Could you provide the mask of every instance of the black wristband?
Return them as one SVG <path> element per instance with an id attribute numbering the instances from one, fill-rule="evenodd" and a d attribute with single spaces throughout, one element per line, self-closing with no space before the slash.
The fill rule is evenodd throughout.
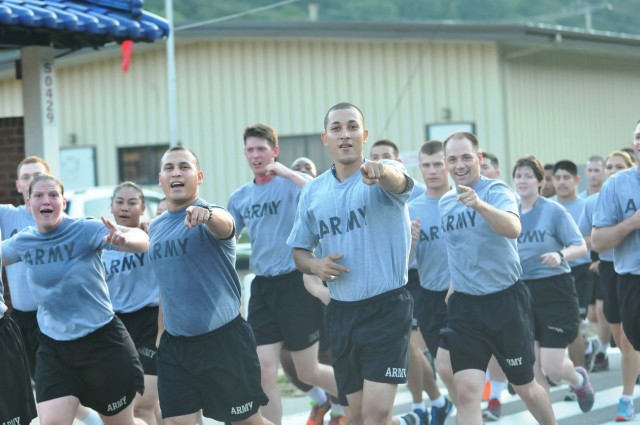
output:
<path id="1" fill-rule="evenodd" d="M 559 254 L 561 262 L 564 260 L 564 255 L 561 250 L 557 251 L 558 255 Z"/>
<path id="2" fill-rule="evenodd" d="M 209 211 L 209 215 L 207 219 L 207 222 L 210 221 L 213 215 L 213 210 L 214 208 L 210 206 L 203 207 Z"/>

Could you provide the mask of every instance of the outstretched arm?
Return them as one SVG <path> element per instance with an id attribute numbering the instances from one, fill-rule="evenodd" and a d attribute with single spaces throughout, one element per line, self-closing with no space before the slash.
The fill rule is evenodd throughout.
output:
<path id="1" fill-rule="evenodd" d="M 104 237 L 104 240 L 108 243 L 118 246 L 121 251 L 138 253 L 147 251 L 149 248 L 149 237 L 146 232 L 138 228 L 133 228 L 125 227 L 119 228 L 111 221 L 101 216 L 101 219 L 105 226 L 109 230 L 109 234 Z"/>
<path id="2" fill-rule="evenodd" d="M 456 199 L 464 204 L 468 207 L 476 210 L 487 222 L 496 233 L 511 239 L 516 239 L 520 234 L 522 228 L 519 217 L 510 212 L 500 210 L 479 198 L 476 193 L 472 188 L 458 184 L 458 187 L 461 192 Z"/>
<path id="3" fill-rule="evenodd" d="M 408 184 L 407 179 L 408 177 L 401 171 L 395 168 L 376 161 L 365 161 L 360 168 L 363 182 L 368 185 L 372 185 L 377 184 L 384 189 L 390 192 L 398 194 L 404 192 Z"/>
<path id="4" fill-rule="evenodd" d="M 302 174 L 293 170 L 278 162 L 273 162 L 266 167 L 267 172 L 271 174 L 280 176 L 289 180 L 301 188 L 310 181 Z"/>
<path id="5" fill-rule="evenodd" d="M 192 228 L 202 224 L 205 224 L 210 232 L 219 239 L 226 240 L 233 236 L 235 229 L 234 221 L 230 213 L 224 209 L 215 207 L 210 209 L 199 206 L 191 206 L 186 209 L 185 225 L 190 228 Z"/>

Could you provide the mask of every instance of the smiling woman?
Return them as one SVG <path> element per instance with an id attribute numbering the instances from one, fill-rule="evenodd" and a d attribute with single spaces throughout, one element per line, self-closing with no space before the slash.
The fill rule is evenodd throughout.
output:
<path id="1" fill-rule="evenodd" d="M 109 250 L 103 253 L 102 260 L 105 266 L 106 280 L 114 310 L 129 332 L 138 352 L 144 372 L 145 393 L 135 400 L 135 416 L 149 425 L 156 425 L 155 412 L 158 405 L 156 358 L 156 339 L 158 332 L 159 298 L 159 288 L 157 280 L 150 269 L 147 252 L 141 253 L 131 253 Z M 138 228 L 144 224 L 141 220 L 146 208 L 145 196 L 142 189 L 133 182 L 128 181 L 120 184 L 113 190 L 111 208 L 115 220 L 118 225 Z"/>
<path id="2" fill-rule="evenodd" d="M 36 362 L 36 395 L 39 413 L 43 420 L 64 422 L 73 417 L 81 399 L 84 405 L 98 411 L 107 425 L 116 421 L 122 424 L 133 425 L 133 397 L 144 390 L 140 362 L 129 335 L 119 319 L 114 316 L 105 279 L 101 255 L 103 248 L 140 253 L 148 249 L 148 236 L 140 230 L 126 227 L 118 228 L 106 219 L 75 219 L 64 216 L 64 190 L 62 182 L 53 176 L 43 174 L 35 176 L 29 188 L 29 202 L 37 227 L 30 227 L 2 242 L 3 264 L 7 265 L 22 261 L 28 271 L 28 284 L 38 308 L 37 317 L 42 336 Z M 82 382 L 88 371 L 102 384 L 99 388 L 87 388 Z"/>
<path id="3" fill-rule="evenodd" d="M 62 213 L 65 207 L 66 202 L 63 196 L 64 190 L 63 184 L 57 179 L 53 177 L 44 175 L 39 175 L 34 178 L 29 188 L 29 196 L 27 200 L 27 205 L 31 210 L 34 216 L 39 231 L 43 233 L 47 233 L 55 229 L 60 223 L 62 219 Z"/>
<path id="4" fill-rule="evenodd" d="M 545 177 L 543 164 L 535 157 L 529 156 L 517 159 L 512 175 L 520 198 L 519 209 L 522 231 L 518 238 L 518 253 L 522 270 L 521 278 L 530 290 L 533 303 L 534 329 L 536 344 L 536 357 L 534 369 L 537 380 L 548 392 L 547 377 L 554 382 L 565 380 L 571 384 L 571 390 L 578 395 L 578 403 L 582 411 L 588 411 L 593 407 L 594 398 L 585 369 L 574 364 L 565 354 L 566 348 L 578 335 L 580 322 L 578 298 L 568 262 L 576 259 L 587 252 L 587 246 L 575 222 L 567 210 L 558 204 L 540 196 L 540 191 Z"/>

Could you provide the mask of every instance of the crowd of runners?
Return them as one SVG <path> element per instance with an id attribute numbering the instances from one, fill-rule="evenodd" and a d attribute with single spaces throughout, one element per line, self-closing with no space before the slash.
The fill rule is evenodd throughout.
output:
<path id="1" fill-rule="evenodd" d="M 475 134 L 460 132 L 422 144 L 417 152 L 421 183 L 410 177 L 392 140 L 380 140 L 368 146 L 368 132 L 362 111 L 351 103 L 338 103 L 325 114 L 322 141 L 334 164 L 319 176 L 312 158 L 298 158 L 290 167 L 277 161 L 280 151 L 277 132 L 265 123 L 248 126 L 243 133 L 244 154 L 254 179 L 233 192 L 226 206 L 213 205 L 198 195 L 205 177 L 195 152 L 180 146 L 167 149 L 159 166 L 159 183 L 166 197 L 152 222 L 144 222 L 145 201 L 142 189 L 131 181 L 115 186 L 111 201 L 112 217 L 72 218 L 65 214 L 64 183 L 50 174 L 46 160 L 31 155 L 18 164 L 16 185 L 25 205 L 0 205 L 1 252 L 13 308 L 8 311 L 0 284 L 0 424 L 26 425 L 38 415 L 41 425 L 70 425 L 76 418 L 88 425 L 194 425 L 206 417 L 230 424 L 282 424 L 282 407 L 278 379 L 279 367 L 309 398 L 312 406 L 307 425 L 340 425 L 441 425 L 456 411 L 457 424 L 474 425 L 501 419 L 501 394 L 506 387 L 519 395 L 539 424 L 556 425 L 549 389 L 564 380 L 583 413 L 590 411 L 596 398 L 588 374 L 608 369 L 607 349 L 612 342 L 622 351 L 622 392 L 614 420 L 631 421 L 635 416 L 632 394 L 640 366 L 640 212 L 640 167 L 635 163 L 640 151 L 640 123 L 636 123 L 631 147 L 587 158 L 585 170 L 586 190 L 578 194 L 579 174 L 575 161 L 561 160 L 545 165 L 534 155 L 518 158 L 511 167 L 512 187 L 500 179 L 499 158 L 483 150 Z M 251 241 L 250 272 L 254 274 L 246 319 L 240 315 L 241 285 L 235 266 L 235 242 L 245 228 Z M 412 394 L 412 410 L 398 417 L 392 414 L 398 385 L 406 382 Z M 481 399 L 488 385 L 488 407 L 482 411 Z M 436 378 L 443 381 L 448 393 L 441 394 Z"/>

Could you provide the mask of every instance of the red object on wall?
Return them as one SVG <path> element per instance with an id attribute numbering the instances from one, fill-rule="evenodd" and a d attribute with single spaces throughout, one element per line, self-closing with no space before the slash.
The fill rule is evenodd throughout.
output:
<path id="1" fill-rule="evenodd" d="M 127 73 L 130 66 L 133 47 L 133 41 L 127 40 L 122 43 L 121 47 L 122 55 L 122 63 L 121 68 L 123 73 Z"/>

